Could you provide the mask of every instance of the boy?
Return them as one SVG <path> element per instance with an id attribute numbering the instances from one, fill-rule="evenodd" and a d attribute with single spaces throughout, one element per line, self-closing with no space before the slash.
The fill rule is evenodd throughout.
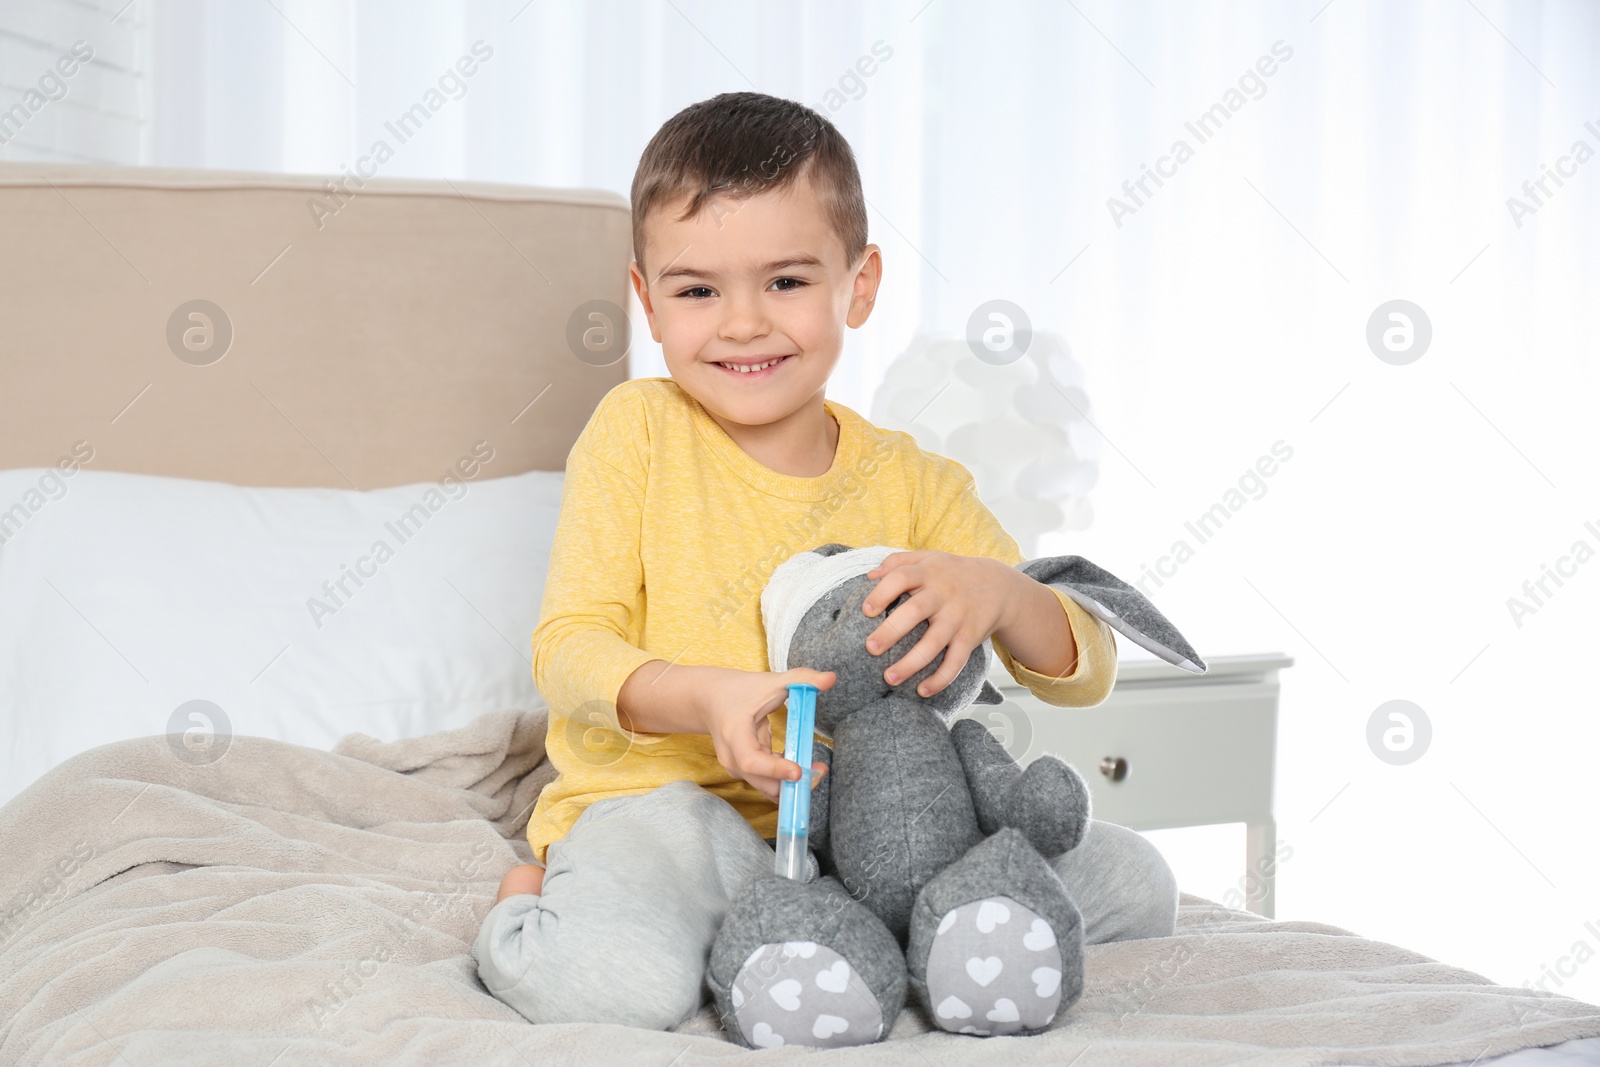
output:
<path id="1" fill-rule="evenodd" d="M 906 545 L 868 575 L 879 580 L 864 609 L 884 621 L 867 639 L 876 655 L 926 618 L 926 636 L 883 674 L 893 685 L 944 657 L 918 689 L 928 696 L 948 686 L 979 642 L 990 640 L 1009 673 L 1048 704 L 1086 706 L 1104 700 L 1116 678 L 1113 632 L 1062 593 L 1021 573 L 1019 547 L 982 503 L 964 466 L 918 448 L 910 434 L 881 430 L 823 394 L 842 349 L 843 330 L 868 320 L 881 276 L 881 250 L 869 243 L 860 180 L 849 145 L 828 121 L 803 105 L 757 93 L 727 93 L 691 106 L 669 120 L 646 147 L 632 186 L 634 256 L 629 274 L 672 376 L 625 381 L 606 395 L 571 450 L 539 624 L 533 635 L 534 681 L 550 707 L 548 754 L 559 776 L 542 790 L 527 829 L 537 864 L 509 871 L 473 949 L 485 987 L 535 1023 L 595 1021 L 666 1030 L 690 1018 L 709 997 L 703 978 L 711 944 L 730 903 L 749 876 L 772 869 L 779 781 L 800 779 L 801 769 L 772 750 L 784 735 L 787 685 L 801 681 L 829 689 L 835 675 L 806 669 L 769 672 L 759 594 L 777 563 L 822 543 Z M 1081 911 L 1088 943 L 1173 934 L 1178 891 L 1169 867 L 1142 836 L 1095 820 L 1080 847 L 1050 860 Z"/>

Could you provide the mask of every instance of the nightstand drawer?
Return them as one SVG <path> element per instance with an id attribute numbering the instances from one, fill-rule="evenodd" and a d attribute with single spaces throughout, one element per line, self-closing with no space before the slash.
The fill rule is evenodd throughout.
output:
<path id="1" fill-rule="evenodd" d="M 1117 688 L 1105 702 L 1092 708 L 1059 708 L 1044 704 L 1025 689 L 1005 689 L 1006 704 L 969 706 L 966 713 L 989 726 L 1021 763 L 1048 752 L 1075 766 L 1091 788 L 1093 817 L 1141 830 L 1231 822 L 1258 822 L 1272 819 L 1278 685 L 1275 680 L 1228 684 L 1222 679 L 1188 685 Z M 1108 768 L 1121 773 L 1119 781 L 1102 772 L 1102 761 L 1123 761 Z"/>

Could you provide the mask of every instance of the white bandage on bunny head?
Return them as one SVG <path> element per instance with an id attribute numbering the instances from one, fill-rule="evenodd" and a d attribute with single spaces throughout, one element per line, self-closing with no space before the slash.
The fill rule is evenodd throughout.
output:
<path id="1" fill-rule="evenodd" d="M 831 589 L 853 578 L 870 572 L 889 555 L 906 549 L 880 545 L 840 551 L 825 555 L 813 550 L 799 552 L 775 568 L 761 596 L 761 608 L 768 641 L 768 671 L 781 672 L 789 669 L 788 655 L 793 636 L 807 611 Z"/>

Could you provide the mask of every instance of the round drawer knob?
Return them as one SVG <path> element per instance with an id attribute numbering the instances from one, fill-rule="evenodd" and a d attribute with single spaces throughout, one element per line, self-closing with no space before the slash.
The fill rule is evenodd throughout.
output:
<path id="1" fill-rule="evenodd" d="M 1100 761 L 1100 771 L 1113 782 L 1120 782 L 1126 777 L 1128 770 L 1128 762 L 1121 757 L 1106 756 Z"/>

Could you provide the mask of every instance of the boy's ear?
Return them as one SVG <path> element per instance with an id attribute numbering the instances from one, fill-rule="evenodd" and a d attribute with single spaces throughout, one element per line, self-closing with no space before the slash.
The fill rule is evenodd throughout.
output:
<path id="1" fill-rule="evenodd" d="M 866 322 L 875 304 L 875 300 L 882 278 L 882 259 L 879 247 L 873 243 L 865 247 L 861 266 L 854 277 L 851 303 L 846 315 L 846 324 L 852 328 L 858 328 Z"/>
<path id="2" fill-rule="evenodd" d="M 652 337 L 658 344 L 661 340 L 660 331 L 656 321 L 655 310 L 651 301 L 648 289 L 648 282 L 643 273 L 637 260 L 630 260 L 629 276 L 636 296 L 645 312 Z"/>

